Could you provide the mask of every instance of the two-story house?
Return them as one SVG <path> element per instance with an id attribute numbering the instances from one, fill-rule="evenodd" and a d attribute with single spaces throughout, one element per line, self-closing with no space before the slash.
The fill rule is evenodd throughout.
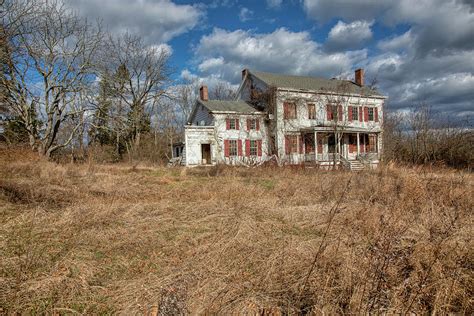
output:
<path id="1" fill-rule="evenodd" d="M 374 167 L 378 164 L 382 147 L 382 130 L 383 105 L 386 97 L 364 85 L 364 74 L 362 69 L 355 70 L 355 81 L 274 74 L 243 69 L 242 74 L 242 81 L 235 101 L 225 101 L 209 100 L 206 86 L 201 87 L 200 96 L 189 118 L 185 131 L 183 161 L 186 166 L 217 163 L 236 164 L 253 164 L 262 162 L 273 156 L 280 163 L 296 164 L 309 163 L 325 166 L 340 164 L 351 169 L 358 169 L 364 166 Z"/>

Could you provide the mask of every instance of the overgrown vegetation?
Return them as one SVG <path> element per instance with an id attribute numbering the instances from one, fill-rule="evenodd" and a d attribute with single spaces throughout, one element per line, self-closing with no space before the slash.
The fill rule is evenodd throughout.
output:
<path id="1" fill-rule="evenodd" d="M 4 149 L 0 152 L 1 272 L 1 313 L 68 313 L 101 314 L 121 312 L 126 314 L 147 312 L 171 314 L 290 313 L 365 314 L 370 313 L 473 314 L 472 228 L 473 214 L 473 174 L 450 169 L 421 167 L 409 168 L 387 165 L 378 170 L 359 174 L 298 168 L 230 168 L 220 167 L 200 169 L 160 168 L 146 166 L 79 164 L 56 164 L 38 159 L 36 154 Z"/>

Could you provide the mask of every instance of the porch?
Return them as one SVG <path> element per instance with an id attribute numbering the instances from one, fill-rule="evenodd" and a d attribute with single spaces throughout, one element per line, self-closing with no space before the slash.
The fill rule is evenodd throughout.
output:
<path id="1" fill-rule="evenodd" d="M 351 169 L 358 167 L 359 163 L 365 165 L 377 164 L 380 157 L 380 132 L 340 131 L 342 132 L 316 131 L 306 132 L 302 131 L 301 136 L 302 143 L 301 144 L 305 163 L 315 163 L 324 165 L 328 165 L 336 163 L 345 165 Z"/>

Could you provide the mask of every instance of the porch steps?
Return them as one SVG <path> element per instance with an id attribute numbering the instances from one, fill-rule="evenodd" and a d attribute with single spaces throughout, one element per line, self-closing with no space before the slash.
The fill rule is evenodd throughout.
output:
<path id="1" fill-rule="evenodd" d="M 350 160 L 349 163 L 349 170 L 354 171 L 360 171 L 365 169 L 364 163 L 363 165 L 359 160 Z"/>

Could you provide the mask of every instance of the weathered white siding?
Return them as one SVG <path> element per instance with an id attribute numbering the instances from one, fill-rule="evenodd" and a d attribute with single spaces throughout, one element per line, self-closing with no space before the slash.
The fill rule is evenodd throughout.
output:
<path id="1" fill-rule="evenodd" d="M 238 164 L 239 161 L 246 163 L 258 162 L 265 160 L 268 155 L 268 136 L 266 123 L 263 115 L 238 114 L 215 114 L 215 127 L 217 138 L 217 158 L 220 163 L 227 163 Z M 242 157 L 225 157 L 224 148 L 224 139 L 233 140 L 242 140 Z M 245 146 L 245 139 L 254 140 L 262 140 L 262 157 L 246 157 Z M 226 125 L 226 118 L 235 118 L 239 120 L 239 130 L 227 130 Z M 259 131 L 253 130 L 247 130 L 247 120 L 248 118 L 260 120 L 260 127 Z"/>
<path id="2" fill-rule="evenodd" d="M 291 157 L 286 157 L 285 148 L 285 135 L 290 133 L 300 134 L 301 129 L 309 129 L 313 128 L 317 130 L 322 126 L 321 131 L 330 130 L 335 121 L 327 121 L 326 105 L 331 102 L 339 101 L 343 107 L 343 116 L 342 121 L 338 122 L 338 131 L 358 130 L 368 133 L 381 131 L 383 115 L 383 98 L 373 98 L 357 96 L 350 96 L 344 97 L 325 94 L 305 92 L 298 92 L 279 89 L 277 93 L 277 106 L 275 116 L 276 124 L 275 133 L 279 156 L 284 160 L 288 160 L 295 164 L 303 161 L 303 155 L 297 154 L 291 154 Z M 379 121 L 359 122 L 361 121 L 349 121 L 348 116 L 348 106 L 371 107 L 377 107 Z M 296 103 L 296 119 L 284 119 L 284 102 L 292 102 Z M 312 120 L 308 119 L 308 103 L 315 103 L 316 111 L 316 119 Z M 382 148 L 382 138 L 378 136 L 378 147 Z M 327 144 L 323 142 L 323 152 L 327 154 Z M 347 150 L 347 146 L 344 142 L 342 150 Z"/>
<path id="3" fill-rule="evenodd" d="M 185 126 L 185 145 L 186 159 L 185 164 L 188 166 L 198 165 L 202 164 L 202 159 L 201 144 L 211 144 L 211 163 L 214 164 L 216 163 L 216 151 L 213 149 L 216 147 L 215 132 L 214 127 L 210 126 Z"/>

